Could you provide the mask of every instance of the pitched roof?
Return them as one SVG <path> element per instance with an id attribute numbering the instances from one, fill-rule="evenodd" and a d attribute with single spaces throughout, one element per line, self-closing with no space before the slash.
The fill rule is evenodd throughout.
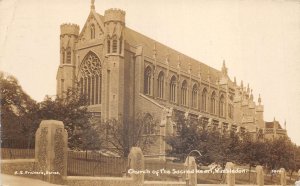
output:
<path id="1" fill-rule="evenodd" d="M 178 62 L 180 58 L 181 64 L 180 66 L 182 71 L 188 72 L 189 68 L 189 63 L 192 69 L 191 73 L 196 76 L 198 75 L 199 67 L 201 72 L 201 77 L 206 80 L 208 79 L 208 75 L 210 75 L 210 79 L 212 83 L 216 83 L 219 77 L 219 79 L 220 79 L 222 75 L 221 71 L 215 69 L 205 64 L 185 55 L 167 46 L 148 37 L 127 27 L 125 29 L 125 40 L 133 46 L 142 45 L 144 50 L 143 50 L 145 55 L 151 57 L 151 59 L 154 53 L 154 45 L 156 49 L 156 58 L 157 60 L 162 62 L 166 61 L 167 56 L 168 57 L 169 65 L 173 67 L 177 68 Z"/>
<path id="2" fill-rule="evenodd" d="M 277 121 L 274 121 L 270 122 L 265 122 L 265 128 L 275 128 L 276 127 L 278 129 L 282 129 L 282 128 L 279 122 Z"/>
<path id="3" fill-rule="evenodd" d="M 179 60 L 180 58 L 180 67 L 183 72 L 188 72 L 190 64 L 191 71 L 191 75 L 198 76 L 199 70 L 200 69 L 201 78 L 204 80 L 208 80 L 208 77 L 210 77 L 210 82 L 215 84 L 221 79 L 222 75 L 221 71 L 213 68 L 188 56 L 185 55 L 167 46 L 148 37 L 125 26 L 125 39 L 129 44 L 133 46 L 142 45 L 144 50 L 143 50 L 145 55 L 152 58 L 153 54 L 154 44 L 156 49 L 156 59 L 161 62 L 165 62 L 168 56 L 169 65 L 172 67 L 177 68 Z M 97 22 L 102 26 L 104 22 L 104 16 L 100 15 L 99 13 L 93 12 L 93 14 L 96 18 Z M 228 82 L 232 85 L 231 81 Z"/>

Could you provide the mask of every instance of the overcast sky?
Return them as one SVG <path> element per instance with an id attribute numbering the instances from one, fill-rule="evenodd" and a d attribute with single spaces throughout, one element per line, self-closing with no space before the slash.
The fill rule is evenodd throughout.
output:
<path id="1" fill-rule="evenodd" d="M 239 84 L 242 79 L 245 85 L 249 84 L 253 90 L 255 101 L 261 95 L 265 110 L 265 121 L 272 121 L 274 117 L 283 124 L 286 119 L 288 132 L 293 141 L 300 145 L 300 11 L 300 1 L 268 0 L 242 0 L 238 1 L 232 0 L 154 0 L 150 1 L 142 0 L 96 0 L 95 4 L 97 12 L 103 15 L 104 11 L 109 8 L 119 8 L 126 11 L 126 25 L 131 28 L 217 69 L 221 69 L 223 58 L 229 70 L 229 75 L 232 79 L 235 75 Z M 79 24 L 82 29 L 90 10 L 90 0 L 85 0 L 0 0 L 0 69 L 17 77 L 24 90 L 34 99 L 40 101 L 47 95 L 56 95 L 56 74 L 59 63 L 59 25 L 68 22 Z"/>

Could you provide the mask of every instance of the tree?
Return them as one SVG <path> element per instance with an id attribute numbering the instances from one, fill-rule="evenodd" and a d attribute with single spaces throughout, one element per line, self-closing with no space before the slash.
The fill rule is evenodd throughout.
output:
<path id="1" fill-rule="evenodd" d="M 1 97 L 0 102 L 1 100 L 1 119 L 2 123 L 1 130 L 2 141 L 3 141 L 2 145 L 10 147 L 15 143 L 20 146 L 26 142 L 28 146 L 31 146 L 31 140 L 27 138 L 31 138 L 25 132 L 24 134 L 24 130 L 30 131 L 31 127 L 28 128 L 24 121 L 27 121 L 31 111 L 36 110 L 37 106 L 36 102 L 27 95 L 19 84 L 16 78 L 10 75 L 6 75 L 2 72 L 0 72 Z"/>
<path id="2" fill-rule="evenodd" d="M 235 133 L 231 132 L 227 132 L 221 133 L 217 130 L 209 129 L 204 122 L 202 122 L 197 119 L 187 118 L 179 113 L 176 120 L 177 126 L 177 132 L 172 136 L 167 138 L 167 142 L 172 148 L 168 153 L 172 156 L 180 157 L 181 160 L 184 160 L 189 153 L 193 150 L 197 150 L 201 152 L 202 156 L 201 157 L 197 157 L 197 161 L 203 164 L 210 164 L 214 162 L 220 164 L 224 167 L 227 161 L 236 161 L 238 158 L 240 148 L 240 144 L 239 137 Z"/>
<path id="3" fill-rule="evenodd" d="M 126 118 L 124 121 L 113 119 L 103 122 L 101 128 L 104 129 L 105 136 L 102 140 L 106 142 L 106 146 L 118 154 L 123 157 L 127 157 L 130 151 L 131 147 L 140 147 L 143 151 L 147 151 L 150 146 L 154 144 L 156 138 L 155 134 L 157 134 L 157 123 L 149 113 L 144 114 L 140 114 L 135 118 Z"/>
<path id="4" fill-rule="evenodd" d="M 101 134 L 95 129 L 97 129 L 96 125 L 100 123 L 100 121 L 94 120 L 92 115 L 88 110 L 86 97 L 80 93 L 80 91 L 76 89 L 69 89 L 65 92 L 64 97 L 58 97 L 52 98 L 48 96 L 39 104 L 39 108 L 37 114 L 39 119 L 36 122 L 40 123 L 42 119 L 43 120 L 51 119 L 58 120 L 62 121 L 68 133 L 68 146 L 73 149 L 92 150 L 99 149 L 101 145 L 99 134 Z"/>

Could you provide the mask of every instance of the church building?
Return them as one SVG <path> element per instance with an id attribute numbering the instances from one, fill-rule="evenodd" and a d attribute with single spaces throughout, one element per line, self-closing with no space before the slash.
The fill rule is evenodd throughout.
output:
<path id="1" fill-rule="evenodd" d="M 138 32 L 126 27 L 125 12 L 119 9 L 107 9 L 102 16 L 95 11 L 94 1 L 92 1 L 88 18 L 81 30 L 77 24 L 62 24 L 60 28 L 60 62 L 57 74 L 57 95 L 62 97 L 66 89 L 79 86 L 81 92 L 88 96 L 89 104 L 89 111 L 104 120 L 115 118 L 122 119 L 135 116 L 139 113 L 149 113 L 159 120 L 159 131 L 157 135 L 158 145 L 150 152 L 154 154 L 165 154 L 166 146 L 164 140 L 165 136 L 173 134 L 176 130 L 175 113 L 182 113 L 187 117 L 197 118 L 215 130 L 241 132 L 248 131 L 256 135 L 259 131 L 263 134 L 272 125 L 264 122 L 264 108 L 260 95 L 256 103 L 253 97 L 250 87 L 229 78 L 225 61 L 219 69 L 215 69 L 202 62 L 198 61 L 175 50 Z M 275 126 L 284 132 L 279 123 Z"/>

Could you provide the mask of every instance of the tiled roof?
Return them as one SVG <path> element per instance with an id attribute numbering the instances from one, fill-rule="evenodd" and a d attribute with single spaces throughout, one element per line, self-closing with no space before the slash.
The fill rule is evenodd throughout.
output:
<path id="1" fill-rule="evenodd" d="M 282 128 L 279 122 L 277 121 L 273 121 L 271 122 L 265 122 L 265 128 L 274 128 L 276 125 L 278 129 L 282 129 Z"/>
<path id="2" fill-rule="evenodd" d="M 142 45 L 144 50 L 144 55 L 145 55 L 152 58 L 154 54 L 154 48 L 156 48 L 156 58 L 158 61 L 165 62 L 168 56 L 169 66 L 177 68 L 179 59 L 180 58 L 181 63 L 181 67 L 180 65 L 182 71 L 188 72 L 189 68 L 189 64 L 190 64 L 192 71 L 191 73 L 196 76 L 198 76 L 199 65 L 200 65 L 201 77 L 206 80 L 208 79 L 208 74 L 210 74 L 210 79 L 212 83 L 216 83 L 217 80 L 221 78 L 221 71 L 215 69 L 203 63 L 189 57 L 169 47 L 150 38 L 131 29 L 127 27 L 125 29 L 125 40 L 133 46 Z"/>

